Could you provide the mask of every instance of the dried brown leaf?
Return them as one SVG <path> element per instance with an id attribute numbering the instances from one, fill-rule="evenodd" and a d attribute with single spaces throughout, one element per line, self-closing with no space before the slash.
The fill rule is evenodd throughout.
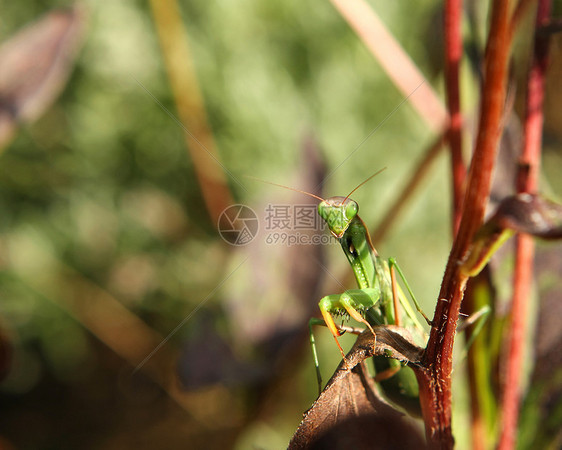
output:
<path id="1" fill-rule="evenodd" d="M 338 430 L 336 434 L 350 438 L 354 436 L 360 440 L 352 442 L 343 441 L 339 447 L 334 442 L 332 437 L 327 442 L 334 446 L 330 448 L 351 448 L 384 448 L 374 446 L 376 439 L 370 432 L 368 442 L 355 432 L 358 424 L 364 421 L 385 423 L 390 422 L 399 429 L 403 426 L 402 414 L 397 411 L 384 400 L 378 392 L 375 384 L 365 368 L 364 360 L 376 355 L 389 356 L 416 367 L 421 359 L 424 350 L 412 343 L 408 336 L 407 330 L 394 326 L 380 326 L 375 328 L 376 338 L 368 331 L 362 333 L 346 357 L 341 363 L 317 400 L 305 414 L 289 445 L 289 449 L 320 448 L 328 448 L 321 444 L 328 436 L 334 436 L 334 430 Z M 407 437 L 415 439 L 419 446 L 423 444 L 423 438 L 407 432 Z M 364 443 L 369 447 L 361 447 Z"/>
<path id="2" fill-rule="evenodd" d="M 558 239 L 562 238 L 562 206 L 545 199 L 540 196 L 523 193 L 509 197 L 502 201 L 495 214 L 490 220 L 491 223 L 496 223 L 497 227 L 530 234 L 545 239 Z"/>
<path id="3" fill-rule="evenodd" d="M 77 51 L 81 42 L 85 23 L 84 14 L 81 8 L 75 7 L 69 10 L 54 11 L 14 35 L 0 47 L 0 149 L 10 139 L 18 122 L 29 122 L 38 118 L 51 104 L 60 93 L 70 74 Z"/>
<path id="4" fill-rule="evenodd" d="M 503 242 L 515 233 L 526 233 L 544 239 L 562 239 L 562 206 L 536 195 L 522 193 L 506 198 L 501 202 L 493 216 L 483 225 L 477 233 L 465 261 L 461 264 L 463 271 L 470 276 L 474 276 L 479 273 L 490 258 Z"/>

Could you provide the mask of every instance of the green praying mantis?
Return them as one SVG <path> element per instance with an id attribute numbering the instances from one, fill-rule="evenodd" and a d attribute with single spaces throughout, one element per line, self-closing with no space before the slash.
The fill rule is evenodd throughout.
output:
<path id="1" fill-rule="evenodd" d="M 333 336 L 344 359 L 345 355 L 337 338 L 341 334 L 334 321 L 334 316 L 343 313 L 366 325 L 376 338 L 372 325 L 397 325 L 415 329 L 422 333 L 422 328 L 405 296 L 396 281 L 395 270 L 399 274 L 416 308 L 420 312 L 427 322 L 431 323 L 421 309 L 418 302 L 404 276 L 402 271 L 393 258 L 386 260 L 380 257 L 373 245 L 367 228 L 358 214 L 358 204 L 349 197 L 358 189 L 381 171 L 370 177 L 354 189 L 345 197 L 332 197 L 321 201 L 318 207 L 318 213 L 326 223 L 332 235 L 338 239 L 356 278 L 358 289 L 348 290 L 341 294 L 329 295 L 320 300 L 319 307 L 325 323 Z M 413 414 L 420 415 L 419 391 L 414 372 L 399 361 L 379 356 L 374 358 L 374 363 L 377 374 L 375 381 L 379 382 L 387 397 Z M 309 322 L 312 349 L 319 383 L 321 382 L 318 365 L 318 359 L 311 326 L 319 323 L 317 319 L 313 319 Z M 405 312 L 405 316 L 401 317 L 398 302 Z"/>
<path id="2" fill-rule="evenodd" d="M 338 340 L 342 333 L 334 320 L 334 316 L 342 315 L 348 316 L 365 325 L 376 336 L 373 325 L 396 325 L 423 330 L 403 292 L 395 278 L 395 270 L 399 274 L 417 310 L 421 313 L 428 323 L 431 323 L 421 309 L 399 266 L 394 259 L 383 260 L 374 248 L 366 226 L 358 214 L 359 205 L 349 197 L 358 189 L 382 171 L 382 169 L 360 184 L 345 197 L 338 196 L 325 199 L 307 192 L 278 185 L 313 197 L 319 200 L 318 213 L 325 222 L 333 236 L 339 241 L 355 275 L 358 289 L 347 290 L 341 294 L 328 295 L 320 300 L 319 306 L 323 319 L 311 319 L 309 323 L 310 338 L 320 391 L 322 382 L 320 375 L 318 357 L 312 327 L 316 325 L 326 325 L 333 336 L 344 360 L 345 354 Z M 375 381 L 379 382 L 390 399 L 412 413 L 419 414 L 418 386 L 413 371 L 398 361 L 379 356 L 374 358 L 375 368 L 377 374 Z M 406 316 L 400 317 L 398 302 L 402 307 Z"/>

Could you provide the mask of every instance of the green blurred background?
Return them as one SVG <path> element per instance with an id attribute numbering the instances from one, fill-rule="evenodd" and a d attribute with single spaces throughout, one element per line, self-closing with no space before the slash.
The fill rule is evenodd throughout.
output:
<path id="1" fill-rule="evenodd" d="M 248 248 L 229 247 L 219 236 L 204 203 L 182 129 L 161 106 L 178 117 L 149 3 L 139 1 L 105 2 L 83 1 L 88 16 L 84 42 L 67 85 L 58 99 L 35 123 L 24 124 L 0 157 L 0 326 L 12 353 L 7 375 L 1 386 L 2 439 L 16 448 L 283 448 L 316 395 L 315 375 L 306 340 L 306 318 L 321 296 L 330 293 L 327 276 L 304 308 L 288 287 L 294 261 L 313 251 L 310 245 L 292 249 L 279 245 L 264 245 L 263 231 Z M 244 175 L 311 190 L 303 154 L 304 141 L 314 141 L 330 175 L 322 195 L 343 195 L 383 166 L 388 169 L 356 193 L 364 221 L 371 226 L 379 222 L 416 163 L 435 137 L 407 102 L 393 112 L 404 99 L 361 42 L 329 2 L 241 0 L 179 1 L 209 122 L 234 200 L 252 207 L 261 219 L 266 204 L 306 203 L 306 199 L 249 179 Z M 449 179 L 445 154 L 383 243 L 374 242 L 381 254 L 397 258 L 428 315 L 432 314 L 449 246 Z M 440 90 L 442 42 L 439 1 L 370 2 L 380 17 L 435 88 Z M 69 3 L 22 0 L 17 2 L 1 1 L 0 39 L 4 40 L 51 9 Z M 318 330 L 322 370 L 326 380 L 341 358 L 327 330 Z M 338 246 L 328 245 L 321 259 L 333 274 L 345 274 L 346 262 Z M 139 371 L 134 370 L 159 341 L 183 324 Z M 268 355 L 262 345 L 275 334 L 277 352 Z M 464 92 L 473 92 L 477 83 L 467 75 Z M 380 123 L 380 127 L 352 156 L 346 159 Z M 468 94 L 464 99 L 470 110 L 475 102 Z M 454 424 L 462 430 L 462 413 Z M 291 335 L 288 348 L 281 336 Z"/>

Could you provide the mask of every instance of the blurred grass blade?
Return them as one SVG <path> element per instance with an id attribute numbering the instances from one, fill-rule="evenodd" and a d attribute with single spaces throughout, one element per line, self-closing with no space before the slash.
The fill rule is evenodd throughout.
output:
<path id="1" fill-rule="evenodd" d="M 63 89 L 71 72 L 76 55 L 82 41 L 85 27 L 85 13 L 80 7 L 76 6 L 71 9 L 51 12 L 34 23 L 25 27 L 0 46 L 0 151 L 7 145 L 14 133 L 18 123 L 32 122 L 44 113 L 55 100 Z"/>
<path id="2" fill-rule="evenodd" d="M 216 149 L 213 135 L 207 120 L 205 108 L 192 61 L 187 34 L 182 22 L 178 5 L 175 0 L 151 0 L 150 3 L 154 20 L 157 30 L 168 75 L 181 123 L 186 127 L 185 139 L 193 162 L 197 177 L 208 212 L 215 225 L 221 213 L 227 207 L 234 203 L 223 171 L 224 167 L 220 162 L 220 158 Z"/>
<path id="3" fill-rule="evenodd" d="M 373 55 L 379 62 L 389 77 L 411 104 L 434 133 L 441 133 L 446 124 L 448 116 L 442 102 L 418 68 L 367 3 L 362 0 L 331 0 L 334 5 L 365 44 Z"/>
<path id="4" fill-rule="evenodd" d="M 73 268 L 67 265 L 54 254 L 47 243 L 38 233 L 12 233 L 6 241 L 8 258 L 17 277 L 29 288 L 55 304 L 78 321 L 86 329 L 132 367 L 122 382 L 131 385 L 138 381 L 132 369 L 148 354 L 163 342 L 163 337 L 127 308 L 108 291 L 89 280 Z M 160 386 L 172 400 L 196 419 L 201 421 L 200 405 L 181 389 L 173 371 L 175 362 L 179 358 L 177 349 L 169 345 L 160 349 L 142 369 L 143 374 Z M 226 396 L 224 400 L 229 405 L 225 408 L 231 412 L 232 406 Z"/>

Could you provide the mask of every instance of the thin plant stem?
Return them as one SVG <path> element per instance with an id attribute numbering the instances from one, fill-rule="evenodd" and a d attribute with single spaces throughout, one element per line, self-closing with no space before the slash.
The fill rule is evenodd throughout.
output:
<path id="1" fill-rule="evenodd" d="M 422 158 L 413 170 L 409 180 L 385 214 L 382 215 L 383 219 L 376 229 L 372 233 L 374 241 L 378 244 L 385 238 L 389 230 L 391 230 L 396 222 L 398 217 L 420 185 L 422 181 L 426 178 L 433 163 L 437 158 L 444 146 L 448 138 L 448 133 L 446 132 L 437 138 L 425 152 Z"/>
<path id="2" fill-rule="evenodd" d="M 515 8 L 512 16 L 511 25 L 511 34 L 514 35 L 526 14 L 529 8 L 532 4 L 537 2 L 537 0 L 519 0 Z"/>
<path id="3" fill-rule="evenodd" d="M 533 261 L 534 257 L 534 242 L 532 236 L 520 234 L 516 236 L 515 264 L 512 302 L 506 366 L 505 371 L 505 385 L 501 402 L 501 426 L 498 450 L 509 450 L 515 448 L 521 391 L 521 373 L 523 357 L 525 334 L 528 325 L 526 316 L 527 312 L 527 304 L 531 290 Z"/>
<path id="4" fill-rule="evenodd" d="M 506 92 L 510 48 L 509 17 L 509 0 L 498 0 L 493 2 L 488 43 L 484 69 L 485 75 L 482 90 L 480 119 L 475 147 L 468 179 L 466 194 L 463 203 L 463 212 L 458 232 L 453 244 L 439 295 L 429 340 L 423 359 L 425 370 L 416 372 L 420 386 L 420 400 L 428 440 L 434 448 L 453 448 L 454 443 L 451 427 L 451 377 L 454 339 L 462 300 L 468 278 L 459 271 L 459 264 L 467 255 L 475 233 L 482 224 L 489 194 L 498 145 L 503 125 L 502 121 Z"/>
<path id="5" fill-rule="evenodd" d="M 388 30 L 369 4 L 363 0 L 330 0 L 342 16 L 354 30 L 383 68 L 388 76 L 404 96 L 408 97 L 408 101 L 433 132 L 440 133 L 447 125 L 447 113 L 439 97 L 412 60 Z"/>
<path id="6" fill-rule="evenodd" d="M 502 423 L 498 450 L 507 450 L 515 448 L 518 418 L 520 406 L 523 355 L 526 331 L 528 327 L 528 317 L 527 310 L 533 276 L 534 242 L 530 235 L 518 235 L 516 239 L 515 267 L 510 330 L 508 345 L 505 384 L 502 399 Z M 533 58 L 528 77 L 524 131 L 524 143 L 516 183 L 517 191 L 535 193 L 538 188 L 543 123 L 544 119 L 543 110 L 545 79 L 548 62 L 549 36 L 538 31 L 549 21 L 552 0 L 539 0 L 535 25 L 535 36 Z"/>
<path id="7" fill-rule="evenodd" d="M 176 0 L 151 0 L 150 3 L 161 46 L 162 52 L 180 120 L 184 128 L 186 144 L 189 151 L 207 210 L 214 224 L 216 224 L 221 213 L 226 207 L 234 203 L 230 191 L 216 147 L 211 129 L 208 123 L 203 99 L 197 81 L 197 76 L 193 67 L 187 34 L 183 25 L 179 8 Z"/>
<path id="8" fill-rule="evenodd" d="M 445 85 L 447 106 L 450 120 L 448 138 L 451 156 L 453 198 L 452 207 L 452 216 L 453 236 L 456 234 L 460 221 L 466 171 L 462 153 L 462 126 L 463 120 L 460 108 L 459 70 L 463 51 L 461 31 L 462 0 L 446 0 L 444 6 L 444 28 L 445 50 Z"/>

